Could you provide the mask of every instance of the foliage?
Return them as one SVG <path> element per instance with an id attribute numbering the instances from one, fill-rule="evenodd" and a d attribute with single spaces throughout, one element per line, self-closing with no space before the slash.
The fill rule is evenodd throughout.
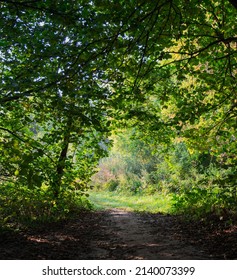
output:
<path id="1" fill-rule="evenodd" d="M 68 190 L 60 194 L 60 200 L 56 201 L 53 193 L 48 191 L 47 188 L 39 189 L 30 189 L 27 187 L 18 186 L 17 189 L 15 184 L 8 183 L 0 186 L 1 190 L 0 205 L 0 219 L 1 221 L 0 226 L 10 226 L 14 225 L 21 226 L 32 226 L 36 224 L 56 221 L 60 219 L 64 219 L 83 209 L 89 209 L 92 207 L 86 197 Z"/>
<path id="2" fill-rule="evenodd" d="M 173 205 L 175 212 L 181 213 L 186 215 L 186 216 L 199 218 L 209 214 L 214 214 L 218 216 L 222 219 L 228 217 L 228 215 L 236 214 L 236 204 L 237 198 L 235 185 L 234 187 L 231 179 L 229 184 L 225 186 L 224 181 L 226 184 L 228 178 L 233 174 L 233 170 L 229 169 L 218 168 L 212 165 L 210 165 L 206 172 L 199 177 L 194 184 L 194 182 L 188 187 L 183 186 L 178 193 L 173 196 Z"/>
<path id="3" fill-rule="evenodd" d="M 113 145 L 108 157 L 101 160 L 100 163 L 98 172 L 92 177 L 92 184 L 98 187 L 98 189 L 105 189 L 112 191 L 138 193 L 144 191 L 151 180 L 150 173 L 156 169 L 157 158 L 152 153 L 152 149 L 141 140 L 137 138 L 131 140 L 130 138 L 135 136 L 135 130 L 126 131 L 124 130 L 111 138 Z"/>
<path id="4" fill-rule="evenodd" d="M 166 192 L 177 191 L 180 185 L 191 176 L 195 176 L 193 166 L 195 159 L 191 157 L 184 143 L 175 144 L 172 150 L 170 146 L 168 152 L 164 145 L 154 145 L 154 143 L 145 142 L 141 139 L 139 139 L 135 129 L 131 130 L 124 130 L 120 133 L 114 135 L 111 139 L 114 143 L 108 157 L 101 160 L 100 163 L 98 172 L 92 177 L 92 184 L 96 186 L 99 189 L 107 189 L 111 191 L 138 193 L 147 193 L 151 194 L 162 191 Z"/>
<path id="5" fill-rule="evenodd" d="M 213 214 L 217 215 L 221 219 L 225 218 L 226 219 L 232 214 L 236 213 L 237 209 L 236 208 L 236 202 L 237 198 L 236 193 L 234 188 L 207 187 L 203 186 L 199 186 L 197 187 L 193 187 L 190 189 L 184 189 L 182 193 L 174 196 L 174 202 L 173 206 L 176 213 L 181 213 L 188 217 L 195 218 L 205 217 L 206 215 Z"/>
<path id="6" fill-rule="evenodd" d="M 96 186 L 98 192 L 103 192 L 108 191 L 113 193 L 109 195 L 116 201 L 115 196 L 134 196 L 134 200 L 138 200 L 137 196 L 145 197 L 148 196 L 172 196 L 173 210 L 174 213 L 181 213 L 191 217 L 202 217 L 208 214 L 214 214 L 220 217 L 227 215 L 227 213 L 236 213 L 236 190 L 233 184 L 233 177 L 236 173 L 230 168 L 226 169 L 216 163 L 204 154 L 190 154 L 184 142 L 176 143 L 172 149 L 166 150 L 160 145 L 156 147 L 144 142 L 140 139 L 135 138 L 135 129 L 131 131 L 124 131 L 120 134 L 113 136 L 114 145 L 107 158 L 101 160 L 98 173 L 92 177 L 92 184 Z"/>
<path id="7" fill-rule="evenodd" d="M 176 141 L 181 142 L 193 157 L 205 154 L 215 159 L 218 168 L 236 170 L 237 161 L 236 130 L 237 106 L 236 87 L 237 62 L 236 57 L 236 6 L 233 1 L 221 0 L 202 1 L 194 0 L 155 1 L 93 0 L 70 1 L 62 0 L 46 1 L 0 1 L 1 14 L 0 21 L 0 71 L 1 75 L 0 96 L 0 180 L 36 192 L 41 191 L 45 185 L 59 205 L 61 195 L 72 189 L 82 195 L 88 188 L 88 183 L 100 158 L 106 156 L 110 144 L 108 140 L 112 130 L 136 127 L 137 132 L 142 134 L 134 147 L 130 145 L 132 158 L 122 154 L 123 162 L 120 168 L 125 170 L 126 177 L 111 179 L 120 181 L 120 185 L 137 193 L 146 188 L 153 192 L 157 182 L 168 184 L 173 191 L 177 191 L 179 180 L 186 181 L 193 167 L 184 150 L 181 158 L 171 151 L 165 156 L 153 151 L 163 145 L 171 144 L 177 148 Z M 236 177 L 233 173 L 224 178 L 220 184 L 236 187 Z M 152 145 L 148 147 L 144 146 L 147 140 Z M 146 163 L 146 157 L 155 159 Z M 117 177 L 110 171 L 110 177 Z M 139 160 L 133 161 L 136 154 Z M 156 141 L 161 145 L 154 147 Z M 161 172 L 157 172 L 159 163 Z"/>

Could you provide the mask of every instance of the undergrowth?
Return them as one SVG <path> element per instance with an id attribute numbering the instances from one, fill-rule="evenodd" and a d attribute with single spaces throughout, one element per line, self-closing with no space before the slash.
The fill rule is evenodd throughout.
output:
<path id="1" fill-rule="evenodd" d="M 178 194 L 174 194 L 172 199 L 173 205 L 173 211 L 176 213 L 185 215 L 186 217 L 197 218 L 204 218 L 205 216 L 214 215 L 219 216 L 220 219 L 224 219 L 229 217 L 237 213 L 237 197 L 233 188 L 229 187 L 223 188 L 217 186 L 213 187 L 209 187 L 201 186 L 197 187 L 193 186 L 192 188 L 183 190 Z"/>
<path id="2" fill-rule="evenodd" d="M 0 185 L 1 196 L 0 197 L 0 228 L 6 228 L 30 227 L 65 219 L 84 209 L 91 209 L 91 205 L 87 198 L 79 193 L 69 190 L 62 192 L 56 201 L 52 193 L 46 188 L 36 188 L 32 189 L 22 186 L 16 186 L 13 184 L 8 184 L 6 185 Z"/>

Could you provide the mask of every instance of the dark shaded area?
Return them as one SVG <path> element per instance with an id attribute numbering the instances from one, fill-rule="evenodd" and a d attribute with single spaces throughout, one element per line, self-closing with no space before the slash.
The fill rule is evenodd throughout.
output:
<path id="1" fill-rule="evenodd" d="M 51 224 L 44 227 L 25 230 L 20 230 L 19 232 L 3 231 L 0 232 L 0 259 L 21 259 L 25 260 L 30 259 L 40 260 L 47 259 L 82 259 L 86 260 L 93 259 L 134 259 L 137 251 L 143 252 L 143 248 L 135 244 L 126 244 L 120 238 L 117 233 L 118 229 L 111 218 L 110 211 L 103 211 L 99 212 L 86 212 L 82 213 L 76 218 L 58 223 Z M 144 214 L 135 214 L 143 226 L 149 225 L 151 232 L 146 233 L 154 236 L 154 240 L 158 242 L 164 242 L 162 246 L 170 246 L 174 251 L 181 250 L 172 245 L 172 239 L 175 239 L 175 245 L 178 241 L 187 244 L 186 249 L 190 246 L 190 250 L 196 249 L 189 254 L 195 256 L 198 251 L 204 259 L 237 259 L 237 222 L 230 226 L 226 220 L 221 220 L 217 217 L 210 217 L 208 223 L 203 221 L 187 222 L 180 217 L 158 214 Z M 158 249 L 151 246 L 150 250 Z M 172 250 L 169 258 L 172 259 Z M 185 251 L 179 253 L 181 256 Z M 146 255 L 142 257 L 146 260 Z"/>
<path id="2" fill-rule="evenodd" d="M 180 227 L 184 235 L 188 242 L 197 246 L 204 248 L 208 251 L 210 255 L 213 259 L 228 260 L 237 259 L 237 216 L 229 217 L 219 217 L 215 215 L 209 215 L 205 220 L 185 222 L 180 223 Z"/>
<path id="3" fill-rule="evenodd" d="M 229 1 L 237 10 L 237 1 L 235 0 L 229 0 Z"/>
<path id="4" fill-rule="evenodd" d="M 91 240 L 96 240 L 99 231 L 101 231 L 99 223 L 103 222 L 103 215 L 92 213 L 94 212 L 83 212 L 78 217 L 69 220 L 56 223 L 52 223 L 46 226 L 28 229 L 29 230 L 21 230 L 18 232 L 4 231 L 0 232 L 0 259 L 17 259 L 28 260 L 26 259 L 42 260 L 46 259 L 49 260 L 56 259 L 54 260 L 67 259 L 93 259 L 91 247 Z"/>
<path id="5" fill-rule="evenodd" d="M 167 219 L 163 220 L 163 224 L 159 221 L 161 221 L 160 217 L 164 215 L 158 214 L 143 214 L 145 218 L 151 223 L 155 233 L 161 229 L 168 234 L 167 227 L 167 223 L 176 237 L 186 243 L 198 248 L 200 252 L 205 252 L 209 259 L 222 260 L 229 259 L 237 259 L 237 217 L 225 217 L 225 218 L 212 215 L 209 216 L 204 219 L 193 221 L 194 220 L 188 221 L 181 216 L 177 216 L 165 215 Z"/>

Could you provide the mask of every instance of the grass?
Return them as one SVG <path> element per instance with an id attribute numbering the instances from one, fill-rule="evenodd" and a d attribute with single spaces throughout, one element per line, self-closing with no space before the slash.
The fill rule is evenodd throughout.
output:
<path id="1" fill-rule="evenodd" d="M 141 195 L 123 194 L 114 192 L 96 191 L 91 191 L 89 194 L 89 199 L 93 205 L 95 209 L 101 210 L 104 209 L 109 209 L 113 208 L 122 209 L 129 211 L 143 212 L 158 213 L 158 212 L 165 213 L 170 213 L 172 205 L 171 197 L 167 195 L 158 194 L 152 195 Z"/>

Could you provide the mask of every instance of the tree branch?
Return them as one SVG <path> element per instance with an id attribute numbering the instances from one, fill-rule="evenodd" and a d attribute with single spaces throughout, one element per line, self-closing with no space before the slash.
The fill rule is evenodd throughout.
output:
<path id="1" fill-rule="evenodd" d="M 9 133 L 10 134 L 22 142 L 26 143 L 27 141 L 22 138 L 12 131 L 6 128 L 2 127 L 0 127 L 0 130 L 2 130 Z"/>
<path id="2" fill-rule="evenodd" d="M 14 137 L 20 141 L 24 143 L 28 143 L 31 147 L 37 150 L 37 151 L 42 153 L 50 159 L 53 164 L 54 162 L 54 160 L 45 152 L 44 152 L 42 148 L 40 148 L 41 145 L 39 143 L 34 140 L 34 142 L 36 142 L 35 145 L 34 145 L 27 140 L 22 138 L 22 137 L 18 135 L 14 132 L 9 129 L 2 127 L 0 127 L 0 130 L 4 131 L 10 134 Z M 33 140 L 32 138 L 31 140 Z"/>

